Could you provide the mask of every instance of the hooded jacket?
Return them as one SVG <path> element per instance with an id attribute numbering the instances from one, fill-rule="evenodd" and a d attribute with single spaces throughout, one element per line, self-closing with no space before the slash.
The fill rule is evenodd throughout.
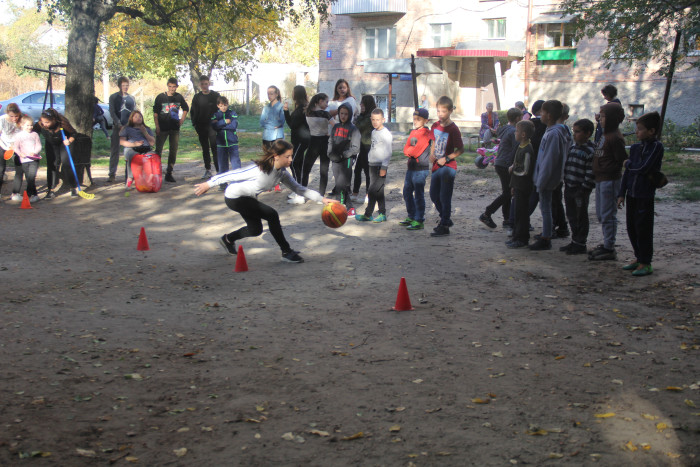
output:
<path id="1" fill-rule="evenodd" d="M 230 147 L 238 144 L 238 137 L 236 132 L 238 124 L 237 115 L 232 110 L 228 109 L 225 113 L 219 110 L 217 110 L 211 118 L 211 126 L 216 132 L 216 139 L 217 147 Z M 231 123 L 226 123 L 227 118 Z"/>
<path id="2" fill-rule="evenodd" d="M 568 132 L 563 124 L 556 124 L 547 128 L 543 136 L 541 141 L 533 174 L 533 181 L 538 192 L 549 190 L 553 190 L 562 182 L 563 178 L 564 163 L 567 154 L 568 144 Z"/>
<path id="3" fill-rule="evenodd" d="M 624 139 L 618 127 L 624 119 L 624 110 L 618 103 L 609 103 L 600 108 L 601 113 L 605 113 L 605 126 L 603 130 L 603 135 L 600 140 L 594 154 L 593 165 L 593 170 L 596 182 L 617 180 L 621 178 L 623 164 L 627 157 Z"/>
<path id="4" fill-rule="evenodd" d="M 338 162 L 352 158 L 359 153 L 361 136 L 359 130 L 349 121 L 345 123 L 338 123 L 333 126 L 328 143 L 328 156 L 331 161 Z M 352 109 L 350 105 L 344 103 L 338 109 L 339 111 L 344 108 L 349 112 L 350 118 L 352 118 Z"/>

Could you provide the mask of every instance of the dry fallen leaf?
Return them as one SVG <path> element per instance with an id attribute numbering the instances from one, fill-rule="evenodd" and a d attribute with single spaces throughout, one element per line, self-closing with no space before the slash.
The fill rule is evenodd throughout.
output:
<path id="1" fill-rule="evenodd" d="M 128 462 L 135 463 L 139 461 L 138 457 L 130 456 L 125 457 L 125 459 Z"/>
<path id="2" fill-rule="evenodd" d="M 649 450 L 651 449 L 651 445 L 647 443 L 641 443 L 640 446 L 643 450 Z"/>
<path id="3" fill-rule="evenodd" d="M 423 379 L 419 379 L 421 378 L 417 379 L 416 379 L 411 382 L 418 384 L 419 384 L 423 382 Z"/>
<path id="4" fill-rule="evenodd" d="M 281 438 L 285 440 L 290 441 L 294 440 L 294 434 L 291 432 L 287 432 L 282 435 Z"/>
<path id="5" fill-rule="evenodd" d="M 95 457 L 96 453 L 94 450 L 89 450 L 78 448 L 76 448 L 76 451 L 78 455 L 85 457 Z"/>
<path id="6" fill-rule="evenodd" d="M 655 416 L 650 414 L 642 413 L 641 416 L 646 419 L 649 420 L 653 420 L 651 421 L 658 419 L 658 416 Z"/>
<path id="7" fill-rule="evenodd" d="M 683 388 L 675 386 L 667 386 L 665 389 L 668 391 L 673 391 L 678 392 L 683 391 Z"/>
<path id="8" fill-rule="evenodd" d="M 696 408 L 696 406 L 693 401 L 689 399 L 685 399 L 684 402 L 687 406 L 694 408 Z"/>
<path id="9" fill-rule="evenodd" d="M 359 432 L 357 433 L 356 433 L 347 437 L 341 438 L 341 440 L 346 441 L 354 440 L 359 439 L 364 437 L 364 433 L 363 432 Z"/>
<path id="10" fill-rule="evenodd" d="M 668 426 L 666 423 L 660 422 L 658 424 L 657 422 L 656 428 L 658 432 L 662 432 L 669 427 Z"/>
<path id="11" fill-rule="evenodd" d="M 173 451 L 177 457 L 182 457 L 186 455 L 187 453 L 187 448 L 183 447 L 184 448 L 181 448 L 173 450 Z"/>
<path id="12" fill-rule="evenodd" d="M 634 443 L 630 440 L 624 446 L 624 448 L 632 452 L 637 451 L 638 449 Z"/>
<path id="13" fill-rule="evenodd" d="M 548 434 L 548 431 L 544 429 L 537 429 L 539 430 L 525 432 L 529 435 L 534 436 L 544 436 Z"/>
<path id="14" fill-rule="evenodd" d="M 490 399 L 474 398 L 470 400 L 473 401 L 471 402 L 478 404 L 488 404 L 490 403 Z"/>
<path id="15" fill-rule="evenodd" d="M 315 430 L 310 430 L 308 433 L 323 437 L 328 437 L 329 435 L 329 433 L 325 431 L 317 430 L 313 429 Z"/>
<path id="16" fill-rule="evenodd" d="M 401 430 L 401 426 L 399 425 L 394 425 L 389 428 L 390 433 L 391 432 L 399 432 Z"/>
<path id="17" fill-rule="evenodd" d="M 607 413 L 595 414 L 593 415 L 597 418 L 607 418 L 614 417 L 615 415 L 615 413 L 611 412 Z"/>
<path id="18" fill-rule="evenodd" d="M 550 452 L 548 456 L 551 459 L 559 459 L 564 457 L 564 455 L 559 453 Z"/>

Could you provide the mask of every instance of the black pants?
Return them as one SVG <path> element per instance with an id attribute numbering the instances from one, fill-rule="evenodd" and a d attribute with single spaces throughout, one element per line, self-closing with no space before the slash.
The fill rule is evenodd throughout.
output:
<path id="1" fill-rule="evenodd" d="M 0 154 L 0 194 L 2 188 L 4 176 L 6 170 L 6 166 L 7 162 Z M 4 153 L 5 150 L 3 148 L 2 152 Z M 15 156 L 12 157 L 16 157 L 16 154 Z"/>
<path id="2" fill-rule="evenodd" d="M 324 196 L 328 181 L 328 171 L 330 163 L 330 160 L 327 155 L 328 143 L 328 136 L 311 136 L 310 143 L 305 162 L 304 163 L 304 173 L 306 180 L 316 160 L 320 157 L 320 186 L 319 193 Z"/>
<path id="3" fill-rule="evenodd" d="M 243 218 L 247 225 L 237 230 L 227 234 L 228 241 L 232 243 L 243 238 L 259 236 L 263 232 L 262 219 L 266 220 L 271 234 L 280 247 L 284 254 L 292 249 L 286 240 L 281 225 L 277 211 L 271 207 L 260 202 L 256 198 L 250 197 L 241 197 L 236 199 L 225 198 L 226 204 L 230 209 L 239 213 Z"/>
<path id="4" fill-rule="evenodd" d="M 569 229 L 568 228 L 566 217 L 566 213 L 562 201 L 563 187 L 563 183 L 561 183 L 553 190 L 552 199 L 552 210 L 553 226 L 553 230 L 565 231 Z"/>
<path id="5" fill-rule="evenodd" d="M 486 207 L 485 212 L 489 216 L 495 213 L 498 209 L 500 207 L 502 211 L 503 217 L 505 223 L 510 223 L 510 203 L 511 199 L 510 188 L 510 175 L 507 167 L 495 166 L 495 170 L 500 180 L 502 191 L 500 195 L 489 205 Z"/>
<path id="6" fill-rule="evenodd" d="M 160 134 L 156 136 L 156 152 L 162 159 L 162 153 L 166 139 L 168 140 L 169 146 L 169 152 L 167 162 L 166 174 L 172 174 L 176 160 L 179 144 L 180 130 L 179 129 L 167 130 L 160 130 Z"/>
<path id="7" fill-rule="evenodd" d="M 369 166 L 370 176 L 370 182 L 368 194 L 368 198 L 369 198 L 365 213 L 365 216 L 371 216 L 375 207 L 375 202 L 378 206 L 378 213 L 386 215 L 384 190 L 386 178 L 386 176 L 380 176 L 381 166 Z"/>
<path id="8" fill-rule="evenodd" d="M 37 196 L 37 191 L 35 181 L 39 166 L 39 161 L 34 161 L 22 163 L 19 163 L 19 158 L 15 155 L 16 160 L 15 165 L 15 173 L 12 192 L 18 194 L 20 193 L 23 181 L 23 177 L 26 176 L 27 184 L 27 189 L 26 189 L 28 196 Z"/>
<path id="9" fill-rule="evenodd" d="M 370 192 L 369 191 L 370 178 L 369 171 L 368 155 L 371 145 L 361 144 L 360 147 L 360 151 L 354 169 L 353 193 L 359 193 L 359 190 L 362 183 L 362 175 L 364 172 L 365 178 L 366 193 Z"/>
<path id="10" fill-rule="evenodd" d="M 350 197 L 351 194 L 350 189 L 350 185 L 353 167 L 353 159 L 345 159 L 340 162 L 332 162 L 333 172 L 336 183 L 336 189 L 342 201 L 348 210 L 353 207 L 353 203 Z"/>
<path id="11" fill-rule="evenodd" d="M 637 262 L 644 264 L 651 264 L 653 256 L 653 238 L 654 216 L 654 198 L 634 198 L 627 195 L 626 219 L 628 236 L 632 245 Z"/>
<path id="12" fill-rule="evenodd" d="M 309 173 L 304 171 L 305 160 L 308 152 L 309 144 L 309 140 L 303 140 L 294 144 L 293 163 L 292 161 L 291 171 L 293 176 L 298 183 L 306 187 L 308 184 L 308 179 Z"/>
<path id="13" fill-rule="evenodd" d="M 530 190 L 515 189 L 513 198 L 514 204 L 514 220 L 513 233 L 512 237 L 513 241 L 519 241 L 527 243 L 529 239 L 530 211 L 529 205 L 531 192 Z"/>
<path id="14" fill-rule="evenodd" d="M 566 187 L 564 197 L 566 213 L 571 231 L 571 237 L 574 244 L 586 246 L 587 241 L 587 237 L 589 233 L 589 218 L 588 211 L 590 195 L 590 191 L 578 189 L 573 189 Z"/>
<path id="15" fill-rule="evenodd" d="M 68 152 L 64 144 L 60 143 L 56 145 L 47 144 L 46 150 L 47 162 L 47 185 L 49 190 L 52 190 L 58 183 L 60 172 L 63 182 L 73 189 L 77 187 L 77 182 L 70 163 Z"/>
<path id="16" fill-rule="evenodd" d="M 212 159 L 212 157 L 217 174 L 219 172 L 218 159 L 216 153 L 216 133 L 210 125 L 205 126 L 196 126 L 195 129 L 202 149 L 204 165 L 205 165 L 205 170 L 210 171 Z"/>

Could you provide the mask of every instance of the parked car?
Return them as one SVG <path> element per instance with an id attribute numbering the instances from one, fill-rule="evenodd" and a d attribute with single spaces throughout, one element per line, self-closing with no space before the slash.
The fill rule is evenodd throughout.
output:
<path id="1" fill-rule="evenodd" d="M 4 115 L 8 104 L 15 103 L 19 106 L 21 112 L 30 116 L 36 121 L 40 118 L 41 112 L 46 108 L 51 107 L 49 100 L 49 96 L 43 91 L 34 91 L 25 93 L 4 101 L 0 101 L 0 115 Z M 64 115 L 65 112 L 65 93 L 62 91 L 53 91 L 53 97 L 54 101 L 53 108 Z M 109 105 L 100 102 L 100 107 L 104 110 L 104 114 L 106 119 L 108 128 L 112 128 L 112 119 L 109 113 Z M 43 105 L 46 98 L 46 106 Z"/>

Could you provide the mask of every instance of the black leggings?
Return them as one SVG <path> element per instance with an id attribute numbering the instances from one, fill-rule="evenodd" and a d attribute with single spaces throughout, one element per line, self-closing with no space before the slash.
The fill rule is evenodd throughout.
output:
<path id="1" fill-rule="evenodd" d="M 386 176 L 380 176 L 381 166 L 370 166 L 370 184 L 368 194 L 368 203 L 365 212 L 365 216 L 370 217 L 374 210 L 376 203 L 379 213 L 386 215 L 384 187 L 385 187 Z"/>
<path id="2" fill-rule="evenodd" d="M 63 181 L 73 189 L 77 187 L 77 182 L 70 164 L 68 152 L 63 142 L 56 145 L 47 145 L 46 149 L 47 163 L 47 181 L 48 189 L 51 190 L 58 184 L 59 177 L 57 173 L 61 173 Z"/>
<path id="3" fill-rule="evenodd" d="M 365 185 L 367 194 L 369 191 L 370 178 L 369 171 L 368 155 L 371 145 L 361 144 L 359 153 L 354 170 L 353 193 L 358 194 L 362 181 L 362 173 L 364 173 L 366 182 Z"/>
<path id="4" fill-rule="evenodd" d="M 271 234 L 280 247 L 283 253 L 292 250 L 284 235 L 277 211 L 271 207 L 260 202 L 256 198 L 250 197 L 240 197 L 238 198 L 225 198 L 226 204 L 230 209 L 239 213 L 243 218 L 247 225 L 237 230 L 227 234 L 227 240 L 231 243 L 246 237 L 253 237 L 261 235 L 263 231 L 262 220 L 266 220 Z"/>
<path id="5" fill-rule="evenodd" d="M 307 155 L 309 144 L 308 140 L 305 140 L 294 144 L 293 162 L 291 168 L 292 174 L 296 181 L 303 186 L 307 187 L 310 168 L 308 172 L 305 171 L 305 162 Z"/>
<path id="6" fill-rule="evenodd" d="M 39 160 L 35 161 L 20 163 L 18 159 L 15 164 L 15 174 L 13 182 L 13 194 L 18 194 L 20 193 L 23 181 L 23 177 L 26 176 L 27 184 L 27 189 L 26 189 L 28 196 L 33 196 L 37 195 L 37 191 L 35 182 L 36 176 L 39 166 Z"/>

